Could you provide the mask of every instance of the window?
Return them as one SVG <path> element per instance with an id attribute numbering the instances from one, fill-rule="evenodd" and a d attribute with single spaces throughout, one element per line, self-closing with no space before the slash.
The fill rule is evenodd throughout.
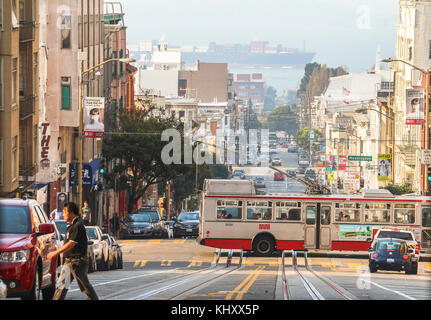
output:
<path id="1" fill-rule="evenodd" d="M 242 219 L 242 201 L 228 200 L 218 200 L 217 203 L 217 219 Z"/>
<path id="2" fill-rule="evenodd" d="M 33 130 L 33 147 L 32 162 L 34 165 L 37 161 L 38 151 L 38 125 L 34 125 Z"/>
<path id="3" fill-rule="evenodd" d="M 183 79 L 179 79 L 178 82 L 178 95 L 181 96 L 185 96 L 186 94 L 187 84 L 187 80 Z"/>
<path id="4" fill-rule="evenodd" d="M 3 159 L 3 141 L 1 137 L 0 139 L 0 185 L 3 185 L 3 162 L 4 164 Z"/>
<path id="5" fill-rule="evenodd" d="M 112 64 L 112 76 L 115 77 L 117 76 L 117 63 L 118 65 L 117 61 L 113 61 Z M 112 59 L 116 59 L 117 57 L 117 52 L 113 51 L 115 52 L 112 52 Z"/>
<path id="6" fill-rule="evenodd" d="M 0 0 L 0 30 L 3 29 L 3 0 Z"/>
<path id="7" fill-rule="evenodd" d="M 262 201 L 247 201 L 247 219 L 250 220 L 272 220 L 272 202 Z"/>
<path id="8" fill-rule="evenodd" d="M 321 209 L 321 225 L 329 225 L 330 223 L 330 219 L 331 207 L 327 206 L 322 206 Z"/>
<path id="9" fill-rule="evenodd" d="M 358 203 L 336 203 L 335 216 L 335 221 L 340 222 L 360 222 L 361 205 Z"/>
<path id="10" fill-rule="evenodd" d="M 394 223 L 401 224 L 411 224 L 415 223 L 415 205 L 411 204 L 397 204 L 395 205 L 394 214 Z"/>
<path id="11" fill-rule="evenodd" d="M 33 95 L 37 95 L 38 85 L 38 55 L 37 53 L 33 53 L 33 91 L 32 89 Z"/>
<path id="12" fill-rule="evenodd" d="M 3 110 L 3 60 L 0 56 L 0 110 Z M 3 0 L 0 0 L 0 5 L 1 3 L 1 1 Z M 1 17 L 1 13 L 0 11 L 0 15 Z M 1 9 L 1 4 L 0 7 Z"/>
<path id="13" fill-rule="evenodd" d="M 71 108 L 71 88 L 70 84 L 71 82 L 71 78 L 69 77 L 61 77 L 61 109 L 68 110 L 72 109 Z"/>
<path id="14" fill-rule="evenodd" d="M 424 248 L 431 248 L 431 230 L 422 230 L 421 239 L 421 247 Z"/>
<path id="15" fill-rule="evenodd" d="M 293 202 L 276 202 L 276 213 L 275 211 L 276 220 L 301 221 L 301 210 L 299 205 L 297 205 L 301 203 Z"/>
<path id="16" fill-rule="evenodd" d="M 20 97 L 22 97 L 24 96 L 25 86 L 25 81 L 24 77 L 26 74 L 25 54 L 20 54 L 19 65 L 19 93 Z"/>
<path id="17" fill-rule="evenodd" d="M 12 149 L 11 147 L 12 153 L 12 180 L 15 180 L 17 176 L 17 172 L 18 150 L 18 136 L 14 136 L 12 140 Z"/>
<path id="18" fill-rule="evenodd" d="M 390 221 L 390 204 L 378 203 L 372 203 L 368 204 L 365 204 L 364 214 L 365 216 L 365 222 L 374 223 L 389 223 Z"/>
<path id="19" fill-rule="evenodd" d="M 306 224 L 310 225 L 314 225 L 316 222 L 316 207 L 314 206 L 307 206 L 306 209 Z"/>
<path id="20" fill-rule="evenodd" d="M 422 210 L 422 226 L 425 227 L 431 227 L 431 207 L 423 207 Z"/>
<path id="21" fill-rule="evenodd" d="M 61 16 L 61 48 L 64 49 L 70 49 L 71 47 L 71 16 Z"/>
<path id="22" fill-rule="evenodd" d="M 120 77 L 124 76 L 123 75 L 123 65 L 125 64 L 120 62 Z M 119 53 L 119 57 L 120 59 L 123 58 L 123 49 L 121 49 Z"/>
<path id="23" fill-rule="evenodd" d="M 19 21 L 21 22 L 26 21 L 25 16 L 25 2 L 24 0 L 20 0 L 19 3 Z"/>
<path id="24" fill-rule="evenodd" d="M 17 100 L 17 94 L 16 96 L 17 90 L 17 76 L 18 60 L 17 58 L 13 58 L 12 61 L 12 97 L 11 95 L 12 103 L 15 104 L 16 104 Z"/>

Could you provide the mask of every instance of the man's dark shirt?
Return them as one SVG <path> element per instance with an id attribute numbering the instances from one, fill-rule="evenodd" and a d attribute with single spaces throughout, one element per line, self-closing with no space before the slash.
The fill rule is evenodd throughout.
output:
<path id="1" fill-rule="evenodd" d="M 70 241 L 77 242 L 73 249 L 69 251 L 64 253 L 64 257 L 66 258 L 87 257 L 87 234 L 82 220 L 80 217 L 76 217 L 70 226 L 68 224 L 66 236 L 64 245 Z"/>

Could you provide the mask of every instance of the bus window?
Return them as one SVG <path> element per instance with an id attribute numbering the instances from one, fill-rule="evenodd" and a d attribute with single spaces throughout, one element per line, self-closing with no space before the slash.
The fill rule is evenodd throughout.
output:
<path id="1" fill-rule="evenodd" d="M 390 204 L 376 203 L 370 203 L 365 205 L 364 213 L 365 217 L 365 222 L 372 223 L 389 223 L 390 221 Z"/>
<path id="2" fill-rule="evenodd" d="M 421 247 L 424 248 L 428 249 L 431 248 L 431 230 L 422 230 L 421 239 Z"/>
<path id="3" fill-rule="evenodd" d="M 321 208 L 321 225 L 329 225 L 330 223 L 330 215 L 331 209 L 332 208 L 325 206 Z"/>
<path id="4" fill-rule="evenodd" d="M 431 207 L 423 207 L 422 210 L 422 226 L 425 227 L 431 227 Z"/>
<path id="5" fill-rule="evenodd" d="M 220 201 L 220 199 L 217 203 L 217 219 L 242 219 L 242 201 Z"/>
<path id="6" fill-rule="evenodd" d="M 316 223 L 316 207 L 314 206 L 307 206 L 306 211 L 306 224 L 313 225 Z"/>
<path id="7" fill-rule="evenodd" d="M 335 216 L 335 221 L 340 222 L 360 222 L 360 215 L 361 211 L 360 208 L 360 204 L 356 203 L 339 203 L 337 208 L 337 206 L 336 205 Z"/>
<path id="8" fill-rule="evenodd" d="M 247 204 L 247 219 L 250 220 L 272 220 L 272 203 L 270 202 L 260 202 L 248 201 Z"/>
<path id="9" fill-rule="evenodd" d="M 398 224 L 411 224 L 415 223 L 415 205 L 411 204 L 395 204 L 394 215 L 394 222 Z"/>
<path id="10" fill-rule="evenodd" d="M 291 208 L 293 207 L 297 207 L 298 203 L 294 202 L 277 202 L 276 205 L 276 209 L 275 213 L 276 217 L 276 220 L 281 220 L 300 221 L 301 219 L 301 210 L 298 208 Z"/>

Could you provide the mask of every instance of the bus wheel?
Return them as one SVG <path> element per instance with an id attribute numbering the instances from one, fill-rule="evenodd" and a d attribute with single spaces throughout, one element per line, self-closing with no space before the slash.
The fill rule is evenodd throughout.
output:
<path id="1" fill-rule="evenodd" d="M 256 254 L 263 256 L 269 256 L 273 253 L 275 246 L 274 241 L 272 237 L 268 235 L 261 235 L 256 238 L 253 244 L 253 249 Z"/>

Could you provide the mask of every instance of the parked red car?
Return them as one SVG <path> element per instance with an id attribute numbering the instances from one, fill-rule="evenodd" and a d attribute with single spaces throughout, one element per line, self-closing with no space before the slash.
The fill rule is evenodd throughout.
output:
<path id="1" fill-rule="evenodd" d="M 274 181 L 283 181 L 285 180 L 285 176 L 281 173 L 277 172 L 275 173 L 274 174 Z"/>
<path id="2" fill-rule="evenodd" d="M 43 299 L 51 299 L 55 291 L 56 273 L 58 259 L 46 260 L 46 254 L 57 249 L 56 237 L 54 227 L 37 201 L 33 200 L 7 199 L 0 199 L 0 274 L 3 281 L 7 286 L 7 297 L 21 297 L 22 299 L 39 300 L 42 293 Z"/>

